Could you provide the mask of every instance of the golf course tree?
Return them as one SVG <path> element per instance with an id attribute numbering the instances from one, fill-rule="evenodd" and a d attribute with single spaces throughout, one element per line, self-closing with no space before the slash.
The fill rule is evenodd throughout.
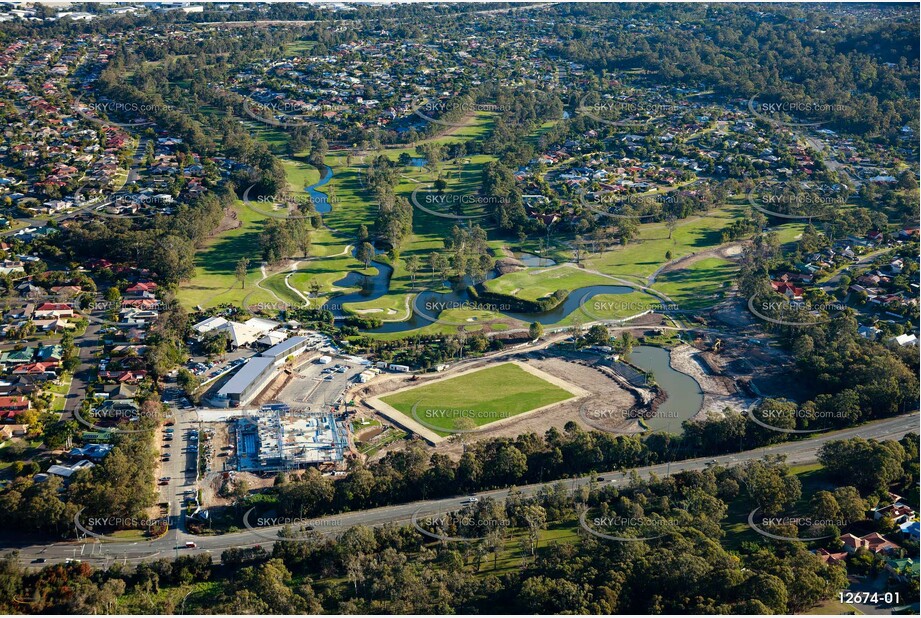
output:
<path id="1" fill-rule="evenodd" d="M 417 255 L 411 255 L 406 259 L 405 263 L 405 267 L 411 278 L 413 291 L 415 289 L 415 283 L 416 275 L 422 265 Z"/>
<path id="2" fill-rule="evenodd" d="M 241 289 L 245 287 L 245 283 L 248 272 L 248 268 L 250 260 L 246 257 L 241 257 L 236 264 L 235 271 L 235 279 L 241 283 Z"/>
<path id="3" fill-rule="evenodd" d="M 358 248 L 356 254 L 356 259 L 364 265 L 364 268 L 368 268 L 375 255 L 374 247 L 368 242 L 362 242 Z"/>
<path id="4" fill-rule="evenodd" d="M 607 327 L 602 324 L 595 324 L 588 329 L 585 338 L 586 342 L 591 345 L 608 345 L 610 341 L 610 336 L 608 332 Z"/>
<path id="5" fill-rule="evenodd" d="M 529 338 L 533 341 L 540 339 L 543 335 L 544 330 L 542 324 L 535 321 L 530 324 L 528 330 Z"/>
<path id="6" fill-rule="evenodd" d="M 501 230 L 516 233 L 527 230 L 529 221 L 523 204 L 520 190 L 516 185 L 513 170 L 498 161 L 490 161 L 483 166 L 481 190 L 482 194 L 490 199 L 485 203 L 490 212 L 491 217 Z"/>
<path id="7" fill-rule="evenodd" d="M 379 155 L 368 165 L 366 176 L 368 188 L 379 206 L 375 223 L 375 236 L 386 245 L 394 250 L 398 250 L 403 242 L 412 232 L 413 209 L 408 199 L 402 196 L 397 196 L 394 189 L 399 180 L 399 166 L 384 155 Z"/>

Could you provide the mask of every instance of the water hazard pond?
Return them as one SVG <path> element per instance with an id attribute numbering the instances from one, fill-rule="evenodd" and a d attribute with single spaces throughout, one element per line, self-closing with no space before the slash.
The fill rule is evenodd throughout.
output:
<path id="1" fill-rule="evenodd" d="M 627 359 L 631 363 L 644 370 L 653 373 L 656 384 L 669 395 L 659 407 L 655 416 L 645 421 L 651 431 L 664 431 L 677 434 L 681 433 L 681 423 L 691 418 L 700 411 L 703 404 L 703 393 L 700 386 L 694 378 L 673 368 L 670 363 L 671 351 L 662 348 L 650 346 L 636 346 L 630 353 Z"/>

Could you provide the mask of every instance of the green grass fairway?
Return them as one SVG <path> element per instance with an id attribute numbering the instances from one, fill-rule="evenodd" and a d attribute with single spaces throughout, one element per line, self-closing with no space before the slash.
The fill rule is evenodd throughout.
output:
<path id="1" fill-rule="evenodd" d="M 587 267 L 612 275 L 634 275 L 647 276 L 653 273 L 659 266 L 667 261 L 666 252 L 670 251 L 674 260 L 694 252 L 721 245 L 721 230 L 744 215 L 743 208 L 728 206 L 723 208 L 715 209 L 705 214 L 681 220 L 671 239 L 664 223 L 653 223 L 639 225 L 639 237 L 625 246 L 619 246 L 608 252 L 591 256 L 584 262 Z"/>
<path id="2" fill-rule="evenodd" d="M 260 272 L 261 254 L 258 239 L 266 216 L 258 214 L 238 201 L 234 208 L 241 226 L 225 231 L 211 239 L 196 253 L 194 278 L 180 286 L 177 297 L 184 306 L 191 307 L 198 305 L 205 307 L 214 306 L 225 302 L 241 304 L 244 297 L 255 291 L 259 298 L 250 298 L 253 302 L 274 300 L 269 293 L 260 292 L 254 285 L 262 276 Z M 236 264 L 241 257 L 247 257 L 250 261 L 245 289 L 235 276 Z"/>
<path id="3" fill-rule="evenodd" d="M 451 429 L 457 429 L 478 427 L 573 397 L 571 393 L 527 372 L 514 363 L 506 363 L 464 375 L 400 392 L 383 398 L 383 401 L 413 419 L 413 406 L 418 403 L 416 407 L 416 416 L 429 426 L 445 428 L 441 435 L 449 435 Z M 461 419 L 470 419 L 470 423 Z"/>
<path id="4" fill-rule="evenodd" d="M 657 279 L 653 288 L 668 295 L 677 304 L 679 309 L 696 310 L 713 305 L 722 298 L 721 290 L 727 290 L 737 271 L 736 263 L 716 257 L 701 259 L 684 268 L 662 274 Z"/>
<path id="5" fill-rule="evenodd" d="M 603 276 L 581 270 L 572 266 L 565 265 L 543 269 L 527 269 L 504 275 L 486 282 L 485 286 L 489 291 L 512 295 L 529 300 L 536 300 L 550 295 L 559 289 L 572 290 L 593 285 L 619 285 L 617 282 Z"/>

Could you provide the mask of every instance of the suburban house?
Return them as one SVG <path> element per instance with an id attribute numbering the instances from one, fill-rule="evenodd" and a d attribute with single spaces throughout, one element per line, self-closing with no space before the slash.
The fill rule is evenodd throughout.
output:
<path id="1" fill-rule="evenodd" d="M 65 318 L 73 318 L 75 314 L 74 310 L 71 304 L 65 303 L 43 303 L 37 306 L 33 313 L 33 319 L 54 318 L 54 319 Z"/>
<path id="2" fill-rule="evenodd" d="M 775 292 L 783 295 L 790 300 L 802 300 L 803 288 L 796 287 L 792 284 L 785 281 L 771 281 L 771 285 Z"/>
<path id="3" fill-rule="evenodd" d="M 10 350 L 0 354 L 0 364 L 7 365 L 30 363 L 35 355 L 36 348 L 28 346 L 20 350 Z"/>
<path id="4" fill-rule="evenodd" d="M 29 410 L 31 407 L 31 401 L 25 396 L 8 396 L 4 397 L 0 397 L 0 416 L 5 420 L 12 420 L 16 415 Z"/>
<path id="5" fill-rule="evenodd" d="M 878 507 L 874 509 L 874 519 L 879 520 L 885 517 L 892 519 L 897 524 L 910 520 L 914 517 L 915 513 L 911 507 L 900 502 L 896 502 L 883 507 Z"/>
<path id="6" fill-rule="evenodd" d="M 921 524 L 917 521 L 906 521 L 899 525 L 901 533 L 916 542 L 919 542 L 919 535 L 921 535 Z"/>
<path id="7" fill-rule="evenodd" d="M 0 426 L 0 441 L 5 441 L 15 437 L 21 437 L 27 434 L 29 426 L 28 424 L 8 424 L 6 425 Z"/>
<path id="8" fill-rule="evenodd" d="M 891 576 L 900 581 L 904 582 L 917 581 L 921 573 L 921 562 L 907 558 L 889 560 L 886 564 L 885 569 Z"/>
<path id="9" fill-rule="evenodd" d="M 849 554 L 846 552 L 830 552 L 822 547 L 815 552 L 818 557 L 827 564 L 834 565 L 840 564 L 846 559 Z"/>
<path id="10" fill-rule="evenodd" d="M 874 532 L 862 537 L 858 537 L 849 533 L 845 534 L 840 537 L 845 549 L 848 554 L 854 553 L 860 549 L 865 549 L 875 554 L 885 553 L 889 553 L 899 550 L 900 546 L 886 539 L 878 533 Z"/>

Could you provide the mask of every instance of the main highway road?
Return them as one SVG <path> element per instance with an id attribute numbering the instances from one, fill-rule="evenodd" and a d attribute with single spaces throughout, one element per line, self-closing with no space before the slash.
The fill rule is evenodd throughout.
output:
<path id="1" fill-rule="evenodd" d="M 207 552 L 218 562 L 223 550 L 234 547 L 249 547 L 257 545 L 270 548 L 281 526 L 259 527 L 260 522 L 253 518 L 246 530 L 229 534 L 209 536 L 194 536 L 174 528 L 157 540 L 130 542 L 86 537 L 82 540 L 44 544 L 7 544 L 1 551 L 18 550 L 22 563 L 38 566 L 37 561 L 60 562 L 69 559 L 78 559 L 104 568 L 114 562 L 136 563 L 141 561 Z M 880 440 L 899 439 L 909 432 L 919 432 L 919 415 L 914 413 L 815 436 L 809 439 L 779 444 L 754 450 L 711 458 L 700 458 L 644 467 L 635 469 L 643 479 L 653 474 L 660 476 L 690 470 L 702 470 L 712 465 L 731 467 L 752 460 L 760 460 L 769 455 L 784 455 L 789 465 L 814 462 L 821 447 L 829 441 L 857 437 Z M 447 513 L 459 509 L 465 496 L 416 502 L 327 516 L 309 522 L 318 533 L 335 535 L 355 525 L 377 526 L 389 523 L 409 523 L 413 518 Z M 628 475 L 623 471 L 612 471 L 595 475 L 563 480 L 568 488 L 577 489 L 594 482 L 597 475 L 618 486 L 628 483 Z M 523 496 L 533 496 L 543 488 L 553 486 L 557 481 L 518 487 Z M 477 493 L 480 499 L 487 497 L 502 499 L 508 494 L 507 488 Z M 187 542 L 195 542 L 196 548 L 186 548 Z"/>

